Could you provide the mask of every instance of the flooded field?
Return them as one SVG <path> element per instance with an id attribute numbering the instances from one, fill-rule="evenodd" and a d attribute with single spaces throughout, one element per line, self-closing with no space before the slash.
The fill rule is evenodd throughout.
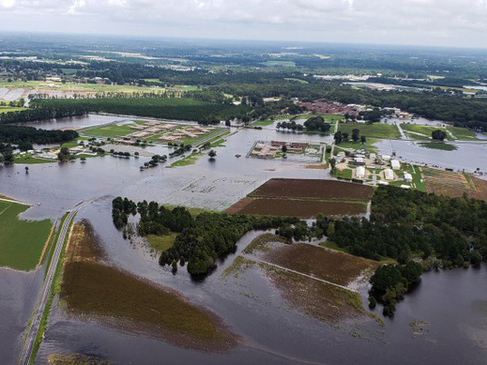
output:
<path id="1" fill-rule="evenodd" d="M 75 221 L 86 219 L 98 236 L 109 265 L 152 284 L 177 291 L 192 304 L 199 306 L 219 317 L 227 328 L 241 339 L 241 344 L 226 353 L 202 352 L 184 347 L 144 333 L 138 335 L 109 326 L 95 319 L 74 318 L 67 314 L 64 305 L 54 305 L 49 321 L 49 325 L 36 362 L 45 364 L 49 355 L 78 353 L 110 360 L 120 364 L 196 363 L 235 364 L 264 363 L 375 364 L 377 359 L 398 364 L 455 363 L 482 363 L 487 356 L 486 346 L 487 268 L 425 273 L 419 287 L 398 304 L 396 314 L 392 320 L 386 319 L 383 327 L 371 317 L 354 316 L 334 326 L 317 318 L 320 308 L 315 306 L 312 314 L 297 308 L 281 285 L 283 275 L 268 272 L 258 266 L 248 268 L 237 275 L 225 277 L 224 273 L 248 244 L 263 232 L 250 232 L 239 241 L 237 252 L 218 264 L 217 270 L 203 282 L 193 282 L 184 269 L 173 275 L 170 268 L 160 266 L 157 259 L 139 244 L 124 240 L 111 221 L 111 200 L 116 196 L 126 196 L 136 201 L 155 200 L 161 203 L 223 211 L 271 178 L 330 178 L 328 170 L 307 169 L 301 164 L 281 159 L 267 160 L 235 157 L 236 153 L 244 156 L 257 140 L 315 141 L 327 143 L 331 138 L 278 132 L 272 126 L 261 130 L 246 129 L 231 135 L 222 147 L 216 147 L 217 157 L 213 163 L 204 155 L 193 165 L 169 169 L 162 165 L 142 172 L 138 168 L 149 158 L 119 159 L 110 156 L 90 159 L 84 164 L 79 163 L 32 165 L 27 175 L 22 165 L 0 167 L 0 193 L 35 205 L 22 216 L 34 219 L 59 219 L 65 211 L 82 201 L 90 201 L 89 205 L 81 211 Z M 0 355 L 4 364 L 15 363 L 23 332 L 29 319 L 44 273 L 42 268 L 27 274 L 0 268 L 0 283 L 5 292 L 0 303 L 0 315 L 3 319 L 0 328 Z M 394 150 L 405 159 L 462 168 L 487 170 L 484 160 L 486 145 L 460 143 L 457 151 L 449 152 L 424 149 L 404 141 L 382 141 L 378 145 L 383 153 Z M 75 128 L 88 123 L 111 122 L 113 117 L 90 116 L 69 126 Z M 414 337 L 411 323 L 418 321 L 427 322 L 426 334 Z M 146 149 L 152 153 L 167 151 L 167 147 L 157 146 Z M 365 304 L 367 287 L 362 286 L 359 291 Z M 381 317 L 379 307 L 375 312 Z"/>

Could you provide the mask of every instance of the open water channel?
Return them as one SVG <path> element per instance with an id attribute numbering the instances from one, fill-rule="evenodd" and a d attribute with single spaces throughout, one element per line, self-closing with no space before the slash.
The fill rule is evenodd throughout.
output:
<path id="1" fill-rule="evenodd" d="M 123 364 L 196 363 L 281 363 L 370 364 L 379 362 L 405 364 L 431 364 L 485 363 L 487 356 L 487 268 L 426 273 L 416 290 L 398 305 L 395 317 L 382 327 L 374 321 L 346 322 L 335 328 L 298 312 L 287 303 L 265 277 L 254 270 L 246 271 L 240 280 L 224 279 L 221 274 L 236 256 L 229 256 L 204 283 L 193 283 L 183 268 L 174 277 L 169 269 L 160 267 L 155 257 L 141 247 L 130 245 L 112 225 L 110 210 L 113 197 L 120 195 L 136 200 L 155 200 L 161 203 L 219 210 L 228 207 L 271 177 L 329 178 L 328 171 L 303 168 L 303 164 L 285 160 L 262 160 L 244 157 L 256 140 L 330 141 L 320 137 L 276 132 L 272 126 L 259 130 L 243 130 L 229 137 L 225 147 L 218 147 L 215 163 L 203 157 L 194 165 L 175 168 L 158 167 L 141 172 L 138 167 L 148 158 L 126 160 L 110 157 L 88 159 L 86 164 L 79 163 L 30 165 L 30 174 L 26 175 L 23 166 L 0 167 L 0 193 L 34 205 L 23 216 L 30 219 L 59 218 L 67 210 L 81 201 L 97 198 L 76 217 L 90 220 L 112 263 L 135 274 L 179 291 L 191 301 L 212 310 L 237 334 L 243 338 L 243 344 L 229 353 L 221 354 L 204 353 L 180 348 L 150 337 L 127 334 L 94 322 L 82 322 L 66 317 L 62 309 L 56 306 L 51 313 L 48 330 L 38 356 L 38 363 L 45 363 L 48 354 L 76 352 L 103 357 Z M 0 357 L 5 364 L 15 363 L 25 329 L 42 281 L 43 268 L 29 274 L 0 268 L 0 285 L 2 292 L 0 303 Z M 406 141 L 393 141 L 393 147 L 399 156 L 432 164 L 445 163 L 472 171 L 478 167 L 487 172 L 487 163 L 474 157 L 470 148 L 486 148 L 482 144 L 449 152 L 426 149 L 409 145 Z M 113 117 L 91 116 L 57 122 L 62 128 L 102 124 L 121 119 Z M 423 335 L 415 336 L 410 324 L 415 321 L 424 321 Z M 259 233 L 251 232 L 241 239 L 237 253 Z M 378 145 L 381 151 L 388 152 L 388 140 Z M 439 157 L 446 152 L 449 157 Z"/>

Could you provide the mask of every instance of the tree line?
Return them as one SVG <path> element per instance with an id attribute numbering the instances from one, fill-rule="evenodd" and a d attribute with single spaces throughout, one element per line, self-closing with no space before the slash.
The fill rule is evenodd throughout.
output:
<path id="1" fill-rule="evenodd" d="M 155 202 L 149 202 L 145 201 L 136 203 L 126 198 L 116 197 L 112 203 L 112 218 L 115 226 L 119 229 L 125 229 L 129 215 L 140 215 L 137 231 L 139 235 L 144 236 L 149 234 L 164 235 L 173 232 L 178 233 L 173 246 L 161 254 L 159 262 L 162 266 L 169 265 L 177 267 L 177 262 L 184 266 L 187 262 L 187 270 L 195 278 L 205 277 L 214 269 L 219 258 L 224 258 L 235 250 L 236 244 L 244 234 L 252 230 L 262 230 L 280 227 L 287 224 L 298 224 L 299 218 L 261 217 L 238 215 L 231 215 L 220 213 L 202 213 L 194 217 L 190 213 L 186 208 L 180 207 L 168 209 Z"/>
<path id="2" fill-rule="evenodd" d="M 70 130 L 63 131 L 59 130 L 48 130 L 38 129 L 31 127 L 18 126 L 4 125 L 0 125 L 0 142 L 21 145 L 26 143 L 33 144 L 50 144 L 67 142 L 75 139 L 79 136 L 78 132 Z M 22 150 L 27 150 L 24 148 L 19 148 Z"/>

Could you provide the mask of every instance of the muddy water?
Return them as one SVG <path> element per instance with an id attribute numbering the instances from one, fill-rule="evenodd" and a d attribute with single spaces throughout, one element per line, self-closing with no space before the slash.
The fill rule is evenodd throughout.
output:
<path id="1" fill-rule="evenodd" d="M 92 114 L 84 116 L 80 116 L 68 118 L 53 119 L 34 122 L 18 123 L 18 125 L 25 126 L 33 127 L 41 129 L 51 130 L 64 129 L 78 129 L 100 125 L 127 120 L 126 117 L 111 116 Z"/>
<path id="2" fill-rule="evenodd" d="M 201 354 L 143 336 L 124 334 L 95 323 L 82 323 L 68 317 L 58 307 L 51 317 L 51 323 L 39 355 L 40 362 L 51 352 L 81 352 L 109 358 L 123 364 L 133 363 L 158 364 L 162 359 L 183 364 L 196 362 L 224 364 L 229 362 L 238 364 L 259 363 L 284 363 L 375 364 L 379 358 L 386 363 L 410 364 L 449 363 L 481 363 L 487 354 L 485 339 L 487 335 L 487 268 L 426 273 L 419 287 L 398 305 L 396 315 L 392 320 L 386 319 L 384 329 L 372 320 L 342 323 L 338 328 L 331 327 L 298 312 L 287 303 L 256 267 L 238 275 L 238 278 L 221 276 L 225 269 L 240 252 L 260 232 L 249 232 L 239 243 L 237 253 L 228 257 L 204 283 L 193 283 L 183 268 L 174 276 L 168 268 L 160 268 L 156 257 L 152 257 L 137 245 L 133 246 L 123 240 L 109 220 L 110 199 L 98 201 L 82 213 L 93 225 L 110 257 L 113 264 L 160 284 L 180 290 L 191 302 L 208 307 L 225 320 L 231 330 L 243 337 L 242 345 L 227 354 Z M 414 337 L 411 325 L 412 321 L 424 321 L 424 334 Z"/>
<path id="3" fill-rule="evenodd" d="M 485 314 L 487 269 L 477 270 L 471 269 L 426 274 L 418 289 L 399 304 L 395 318 L 382 329 L 373 321 L 343 324 L 337 330 L 292 309 L 257 269 L 251 269 L 237 279 L 223 279 L 221 274 L 236 256 L 231 256 L 203 283 L 193 283 L 183 267 L 175 277 L 144 249 L 123 240 L 111 223 L 110 202 L 117 195 L 127 196 L 135 200 L 156 200 L 161 203 L 216 209 L 226 208 L 271 177 L 329 178 L 328 171 L 303 169 L 302 164 L 284 160 L 263 160 L 234 156 L 238 154 L 245 156 L 256 140 L 328 141 L 318 136 L 298 135 L 291 133 L 277 133 L 272 125 L 261 130 L 243 130 L 229 137 L 225 147 L 216 148 L 218 158 L 211 163 L 205 155 L 194 165 L 171 169 L 162 166 L 142 172 L 138 168 L 147 158 L 125 160 L 111 157 L 88 159 L 87 163 L 31 165 L 29 174 L 25 175 L 24 166 L 0 167 L 0 193 L 34 204 L 24 217 L 37 219 L 60 217 L 64 211 L 81 201 L 93 199 L 92 203 L 80 213 L 78 219 L 87 218 L 93 225 L 113 264 L 160 284 L 177 289 L 193 302 L 209 308 L 219 315 L 231 329 L 243 338 L 243 345 L 228 354 L 204 354 L 180 348 L 143 336 L 133 336 L 89 322 L 82 323 L 66 317 L 60 308 L 55 307 L 38 359 L 38 363 L 44 363 L 47 355 L 53 352 L 69 353 L 78 352 L 106 357 L 121 363 L 190 363 L 201 362 L 246 364 L 251 363 L 375 363 L 377 359 L 398 363 L 478 363 L 487 356 L 482 339 L 486 339 Z M 23 329 L 28 321 L 42 278 L 42 269 L 29 275 L 0 269 L 0 284 L 3 291 L 0 307 L 0 357 L 3 363 L 13 363 Z M 439 151 L 404 145 L 398 155 L 438 162 Z M 450 160 L 475 165 L 477 160 L 469 155 L 482 146 L 468 145 L 465 150 L 447 152 Z M 428 325 L 428 334 L 413 339 L 409 322 L 423 319 Z M 258 233 L 252 231 L 240 241 L 239 251 Z M 153 153 L 165 153 L 165 147 L 154 147 Z M 361 334 L 353 338 L 351 331 Z"/>

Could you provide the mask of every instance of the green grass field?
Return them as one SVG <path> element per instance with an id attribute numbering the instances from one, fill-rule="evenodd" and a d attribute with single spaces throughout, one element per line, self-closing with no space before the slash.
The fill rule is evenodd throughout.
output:
<path id="1" fill-rule="evenodd" d="M 262 126 L 260 127 L 268 126 L 274 123 L 276 121 L 268 119 L 266 120 L 262 120 L 256 121 L 251 124 L 253 126 Z"/>
<path id="2" fill-rule="evenodd" d="M 463 140 L 476 140 L 478 139 L 475 134 L 475 133 L 470 130 L 466 128 L 449 126 L 449 127 L 445 128 L 452 133 L 456 139 Z"/>
<path id="3" fill-rule="evenodd" d="M 78 83 L 67 83 L 47 81 L 17 81 L 9 82 L 4 79 L 0 79 L 0 87 L 15 89 L 26 89 L 49 90 L 87 92 L 100 93 L 104 92 L 127 93 L 147 93 L 157 91 L 163 92 L 166 89 L 159 87 L 143 87 L 132 85 L 110 85 L 100 84 Z"/>
<path id="4" fill-rule="evenodd" d="M 453 136 L 453 137 L 447 132 L 447 140 L 457 139 L 460 140 L 478 140 L 474 133 L 470 130 L 466 128 L 449 126 L 445 128 L 441 127 L 430 126 L 414 124 L 401 124 L 401 126 L 407 136 L 412 139 L 427 140 L 431 140 L 431 135 L 433 131 L 438 130 L 446 130 L 450 132 Z"/>
<path id="5" fill-rule="evenodd" d="M 58 161 L 53 159 L 48 159 L 37 157 L 35 157 L 31 155 L 15 155 L 14 158 L 14 163 L 17 164 L 37 164 L 54 163 Z"/>
<path id="6" fill-rule="evenodd" d="M 111 124 L 93 128 L 89 128 L 81 130 L 80 133 L 87 136 L 96 137 L 107 137 L 114 138 L 126 136 L 126 135 L 137 132 L 136 130 L 130 128 L 131 124 L 118 125 L 115 123 Z M 142 124 L 145 122 L 134 122 L 137 124 Z"/>
<path id="7" fill-rule="evenodd" d="M 377 139 L 368 138 L 365 144 L 363 144 L 360 142 L 354 143 L 353 141 L 345 142 L 341 142 L 340 144 L 336 145 L 335 146 L 335 154 L 345 149 L 363 149 L 369 152 L 375 153 L 377 152 L 377 148 L 372 144 L 378 141 L 377 140 Z"/>
<path id="8" fill-rule="evenodd" d="M 171 233 L 173 234 L 165 235 L 166 236 L 149 235 L 147 236 L 147 240 L 149 244 L 150 247 L 159 252 L 163 252 L 167 250 L 172 247 L 176 238 L 178 234 L 176 233 Z"/>
<path id="9" fill-rule="evenodd" d="M 7 107 L 2 106 L 1 108 L 0 106 L 0 113 L 15 112 L 26 110 L 28 108 L 18 107 Z"/>
<path id="10" fill-rule="evenodd" d="M 29 271 L 34 269 L 37 265 L 40 259 L 45 244 L 52 226 L 50 220 L 36 221 L 31 221 L 19 220 L 18 215 L 30 208 L 27 206 L 10 202 L 0 201 L 0 225 L 1 229 L 0 240 L 0 266 L 7 267 L 18 270 Z"/>
<path id="11" fill-rule="evenodd" d="M 385 139 L 400 138 L 401 136 L 397 126 L 391 124 L 381 123 L 366 124 L 360 123 L 344 123 L 339 125 L 339 131 L 348 133 L 351 137 L 353 129 L 359 129 L 360 135 L 364 135 L 368 138 L 372 137 L 374 138 Z"/>
<path id="12" fill-rule="evenodd" d="M 432 132 L 438 129 L 444 129 L 441 127 L 436 127 L 423 125 L 413 124 L 401 124 L 401 126 L 407 137 L 413 139 L 430 140 Z"/>

